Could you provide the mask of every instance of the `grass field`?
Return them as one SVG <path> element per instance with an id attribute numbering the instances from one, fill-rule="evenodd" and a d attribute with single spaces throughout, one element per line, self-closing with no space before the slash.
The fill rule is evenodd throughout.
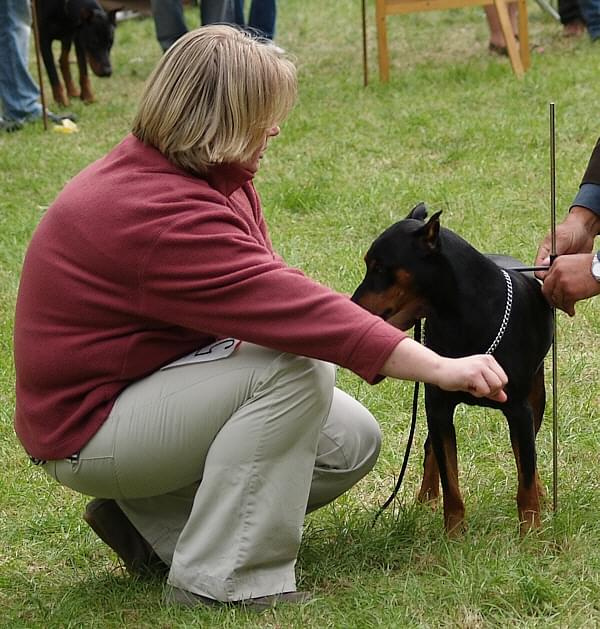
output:
<path id="1" fill-rule="evenodd" d="M 151 19 L 121 22 L 113 51 L 114 77 L 93 80 L 98 102 L 87 107 L 75 101 L 70 109 L 80 115 L 79 134 L 44 133 L 40 124 L 0 138 L 0 452 L 4 463 L 0 485 L 0 628 L 98 627 L 259 627 L 263 628 L 544 627 L 600 627 L 600 491 L 597 468 L 600 457 L 600 301 L 581 303 L 573 320 L 561 313 L 558 323 L 559 499 L 556 513 L 546 504 L 541 532 L 519 539 L 515 504 L 516 476 L 504 418 L 493 411 L 459 409 L 456 419 L 460 469 L 469 527 L 463 538 L 449 541 L 442 532 L 441 513 L 415 504 L 426 428 L 421 411 L 413 452 L 399 500 L 372 528 L 373 514 L 391 491 L 402 460 L 410 419 L 411 385 L 386 381 L 373 388 L 341 370 L 339 385 L 363 401 L 379 419 L 384 433 L 384 448 L 375 470 L 345 497 L 308 518 L 297 570 L 300 588 L 313 591 L 316 600 L 300 608 L 280 608 L 258 616 L 238 610 L 179 610 L 162 604 L 162 582 L 129 579 L 113 555 L 80 520 L 86 498 L 50 482 L 39 469 L 29 465 L 12 431 L 14 372 L 12 358 L 12 318 L 23 253 L 40 216 L 69 178 L 111 148 L 127 133 L 144 80 L 159 57 Z M 548 229 L 550 201 L 548 103 L 556 103 L 557 205 L 560 217 L 567 211 L 600 130 L 600 44 L 561 38 L 560 25 L 530 2 L 532 67 L 523 80 L 514 78 L 507 60 L 487 53 L 487 28 L 481 8 L 390 18 L 391 82 L 384 86 L 377 81 L 373 5 L 368 3 L 371 85 L 362 87 L 360 4 L 352 1 L 290 0 L 279 3 L 277 42 L 294 54 L 299 69 L 300 93 L 298 104 L 264 159 L 257 180 L 276 249 L 293 265 L 338 290 L 351 293 L 362 275 L 362 257 L 373 237 L 420 201 L 443 211 L 442 221 L 478 247 L 532 261 L 539 241 Z M 549 405 L 538 441 L 539 470 L 552 496 L 552 437 Z M 197 11 L 186 11 L 190 26 L 197 25 Z"/>

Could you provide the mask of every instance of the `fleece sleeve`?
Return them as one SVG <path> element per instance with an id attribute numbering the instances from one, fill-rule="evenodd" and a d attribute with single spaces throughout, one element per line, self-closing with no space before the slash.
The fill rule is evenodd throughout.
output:
<path id="1" fill-rule="evenodd" d="M 600 216 L 600 138 L 596 144 L 591 155 L 579 189 L 577 194 L 570 207 L 576 206 L 585 207 Z"/>
<path id="2" fill-rule="evenodd" d="M 380 369 L 392 350 L 407 335 L 353 303 L 348 298 L 310 279 L 298 270 L 289 267 L 264 244 L 248 233 L 231 212 L 225 213 L 216 204 L 211 207 L 205 206 L 202 212 L 179 220 L 161 233 L 148 257 L 140 278 L 140 311 L 175 325 L 207 332 L 217 336 L 231 336 L 278 350 L 325 360 L 350 369 L 369 382 L 377 381 Z"/>

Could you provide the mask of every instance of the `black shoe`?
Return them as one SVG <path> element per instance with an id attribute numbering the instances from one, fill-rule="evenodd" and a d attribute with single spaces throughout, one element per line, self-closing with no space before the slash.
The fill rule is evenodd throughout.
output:
<path id="1" fill-rule="evenodd" d="M 206 606 L 210 607 L 219 606 L 237 606 L 257 612 L 264 611 L 275 607 L 280 604 L 299 604 L 308 602 L 312 599 L 312 595 L 307 592 L 296 591 L 276 594 L 230 602 L 223 602 L 194 593 L 171 585 L 166 592 L 165 599 L 168 604 L 176 604 L 188 607 Z"/>
<path id="2" fill-rule="evenodd" d="M 169 568 L 158 556 L 147 541 L 140 534 L 131 523 L 115 501 L 111 499 L 94 498 L 87 506 L 83 518 L 95 532 L 121 559 L 129 573 L 138 576 L 148 576 L 163 575 L 167 573 Z"/>
<path id="3" fill-rule="evenodd" d="M 13 120 L 8 120 L 0 118 L 0 131 L 9 133 L 17 131 L 22 129 L 23 125 L 19 121 Z"/>
<path id="4" fill-rule="evenodd" d="M 76 122 L 78 118 L 75 114 L 69 112 L 61 114 L 56 114 L 50 111 L 51 110 L 46 110 L 46 113 L 49 120 L 56 124 L 62 124 L 62 121 L 66 119 L 71 121 Z"/>

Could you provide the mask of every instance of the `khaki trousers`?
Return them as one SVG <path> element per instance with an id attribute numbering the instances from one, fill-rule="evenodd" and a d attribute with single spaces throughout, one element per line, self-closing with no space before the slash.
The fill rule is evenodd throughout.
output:
<path id="1" fill-rule="evenodd" d="M 381 439 L 379 428 L 371 414 L 352 398 L 334 387 L 336 369 L 328 363 L 266 349 L 244 342 L 233 355 L 225 359 L 159 371 L 128 387 L 118 398 L 107 421 L 82 450 L 78 462 L 50 461 L 43 467 L 62 484 L 89 495 L 116 499 L 130 520 L 170 568 L 169 584 L 222 601 L 232 601 L 295 590 L 295 565 L 305 513 L 325 505 L 351 487 L 372 468 L 378 456 Z"/>

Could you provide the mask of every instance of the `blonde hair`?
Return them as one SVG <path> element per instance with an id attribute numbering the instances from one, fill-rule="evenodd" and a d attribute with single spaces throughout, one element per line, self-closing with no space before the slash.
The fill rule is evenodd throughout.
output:
<path id="1" fill-rule="evenodd" d="M 296 98 L 297 84 L 295 67 L 282 50 L 267 40 L 257 38 L 239 29 L 222 25 L 210 25 L 191 31 L 181 38 L 165 53 L 147 81 L 133 124 L 133 134 L 142 141 L 155 147 L 177 166 L 201 174 L 211 165 L 217 163 L 237 163 L 247 161 L 262 145 L 266 131 L 284 120 L 293 107 Z"/>

